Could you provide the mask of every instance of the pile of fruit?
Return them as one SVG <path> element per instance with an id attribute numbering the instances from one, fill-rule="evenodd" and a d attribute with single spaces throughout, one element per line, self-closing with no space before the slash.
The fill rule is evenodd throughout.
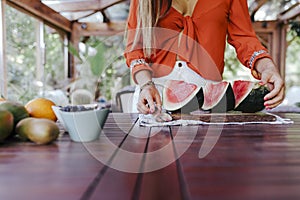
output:
<path id="1" fill-rule="evenodd" d="M 43 98 L 37 98 L 30 101 L 24 105 L 19 103 L 4 99 L 0 100 L 0 142 L 2 142 L 9 138 L 13 137 L 17 137 L 23 140 L 29 140 L 35 143 L 40 144 L 47 144 L 52 142 L 56 140 L 59 134 L 59 129 L 56 123 L 55 123 L 57 119 L 55 114 L 52 109 L 52 106 L 56 104 L 49 99 Z"/>

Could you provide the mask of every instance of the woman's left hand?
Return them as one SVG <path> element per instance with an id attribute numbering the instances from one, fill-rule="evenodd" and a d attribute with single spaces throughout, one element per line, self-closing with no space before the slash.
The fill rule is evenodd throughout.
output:
<path id="1" fill-rule="evenodd" d="M 255 67 L 257 71 L 260 75 L 260 84 L 263 85 L 267 85 L 270 91 L 264 98 L 265 102 L 264 104 L 266 108 L 267 109 L 271 109 L 281 104 L 284 99 L 284 92 L 285 88 L 284 86 L 284 82 L 278 70 L 271 59 L 267 58 L 262 58 L 257 61 Z"/>

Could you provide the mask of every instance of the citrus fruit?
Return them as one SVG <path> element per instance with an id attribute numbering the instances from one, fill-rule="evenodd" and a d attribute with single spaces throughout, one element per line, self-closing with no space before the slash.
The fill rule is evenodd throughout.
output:
<path id="1" fill-rule="evenodd" d="M 28 102 L 25 106 L 25 107 L 30 115 L 31 117 L 38 118 L 43 118 L 55 121 L 57 120 L 57 118 L 53 110 L 52 111 L 52 106 L 56 105 L 55 104 L 54 102 L 48 99 L 44 98 L 37 98 Z"/>
<path id="2" fill-rule="evenodd" d="M 59 134 L 59 129 L 56 123 L 51 120 L 42 118 L 36 118 L 30 117 L 25 119 L 24 119 L 19 122 L 16 127 L 16 132 L 22 139 L 27 138 L 31 141 L 38 144 L 47 144 L 52 142 L 57 139 L 57 138 Z"/>
<path id="3" fill-rule="evenodd" d="M 29 114 L 26 109 L 22 104 L 15 102 L 7 100 L 5 101 L 1 101 L 0 104 L 0 110 L 5 110 L 11 112 L 14 118 L 14 126 L 21 120 L 25 118 L 29 117 Z"/>
<path id="4" fill-rule="evenodd" d="M 2 141 L 8 137 L 11 133 L 14 127 L 13 115 L 8 111 L 0 110 L 0 141 Z"/>

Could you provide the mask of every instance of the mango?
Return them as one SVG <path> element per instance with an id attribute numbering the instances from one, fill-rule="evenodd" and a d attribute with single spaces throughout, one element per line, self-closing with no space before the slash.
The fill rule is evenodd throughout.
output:
<path id="1" fill-rule="evenodd" d="M 16 126 L 19 121 L 25 118 L 29 117 L 29 114 L 25 107 L 22 104 L 15 102 L 7 100 L 5 101 L 1 101 L 0 104 L 0 110 L 4 110 L 8 111 L 12 113 L 14 117 L 14 126 Z"/>
<path id="2" fill-rule="evenodd" d="M 16 132 L 22 139 L 27 138 L 31 141 L 37 144 L 48 144 L 56 140 L 59 134 L 59 128 L 56 123 L 51 120 L 42 118 L 37 118 L 29 117 L 22 120 L 17 124 L 16 128 Z"/>
<path id="3" fill-rule="evenodd" d="M 14 126 L 14 118 L 12 114 L 8 111 L 6 111 L 0 110 L 0 142 L 6 139 L 12 133 Z"/>

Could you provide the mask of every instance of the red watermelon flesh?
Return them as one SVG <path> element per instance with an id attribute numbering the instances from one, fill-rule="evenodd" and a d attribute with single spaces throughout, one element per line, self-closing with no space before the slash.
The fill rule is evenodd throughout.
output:
<path id="1" fill-rule="evenodd" d="M 204 110 L 209 110 L 213 108 L 219 103 L 226 93 L 227 89 L 230 84 L 230 83 L 226 81 L 221 81 L 223 82 L 208 82 L 205 86 L 203 93 L 204 93 L 204 102 L 202 108 Z"/>
<path id="2" fill-rule="evenodd" d="M 200 89 L 197 85 L 183 81 L 179 80 L 170 80 L 166 81 L 165 86 L 163 92 L 163 105 L 166 110 L 176 110 L 183 107 L 185 105 L 192 99 L 193 99 Z"/>
<path id="3" fill-rule="evenodd" d="M 249 94 L 252 90 L 255 84 L 254 82 L 245 80 L 235 80 L 233 84 L 233 90 L 235 98 L 235 108 L 239 106 L 239 105 Z"/>

